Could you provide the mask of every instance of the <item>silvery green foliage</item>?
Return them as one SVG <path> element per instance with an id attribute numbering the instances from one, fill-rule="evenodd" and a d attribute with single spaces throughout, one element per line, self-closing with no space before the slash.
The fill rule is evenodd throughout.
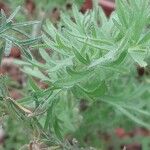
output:
<path id="1" fill-rule="evenodd" d="M 129 118 L 136 123 L 149 129 L 150 127 L 148 120 L 150 113 L 150 104 L 148 100 L 150 96 L 149 76 L 144 76 L 141 83 L 136 77 L 136 65 L 147 68 L 149 65 L 148 58 L 149 60 L 150 37 L 149 28 L 150 18 L 149 14 L 150 9 L 149 0 L 131 0 L 127 1 L 121 0 L 117 0 L 117 9 L 108 20 L 101 8 L 95 7 L 93 11 L 88 12 L 82 15 L 74 5 L 72 17 L 62 14 L 60 23 L 57 28 L 47 20 L 43 33 L 43 40 L 48 48 L 50 49 L 51 55 L 43 48 L 39 48 L 39 52 L 46 63 L 41 63 L 33 58 L 31 59 L 26 58 L 27 62 L 17 61 L 15 62 L 23 65 L 23 71 L 29 75 L 40 79 L 48 84 L 49 88 L 45 90 L 41 90 L 31 79 L 30 83 L 34 96 L 32 95 L 21 101 L 20 104 L 30 107 L 34 110 L 28 117 L 36 119 L 41 130 L 45 133 L 54 133 L 59 140 L 62 139 L 63 134 L 69 131 L 75 131 L 78 127 L 82 119 L 77 115 L 78 111 L 76 105 L 78 100 L 82 98 L 87 100 L 91 103 L 99 100 L 105 106 L 110 106 L 114 109 L 113 118 L 119 122 L 125 116 Z"/>
<path id="2" fill-rule="evenodd" d="M 28 59 L 32 59 L 32 57 L 28 48 L 30 44 L 32 44 L 37 43 L 40 38 L 40 37 L 33 38 L 26 32 L 26 28 L 31 25 L 39 23 L 39 21 L 33 21 L 17 23 L 14 22 L 14 18 L 20 9 L 20 6 L 16 8 L 16 9 L 8 18 L 3 10 L 1 10 L 0 15 L 0 64 L 3 56 L 3 52 L 7 57 L 10 54 L 12 46 L 16 45 L 17 46 L 18 46 L 26 58 L 27 57 Z M 6 86 L 7 78 L 2 75 L 0 75 L 0 101 L 1 105 L 0 110 L 2 112 L 1 114 L 6 113 L 7 115 L 7 111 L 11 111 L 10 108 L 11 105 L 14 104 L 12 100 L 10 100 Z M 12 112 L 9 114 L 13 114 Z M 23 28 L 25 29 L 22 29 Z"/>
<path id="3" fill-rule="evenodd" d="M 20 5 L 19 7 L 17 7 L 15 11 L 8 17 L 6 15 L 4 11 L 2 10 L 1 9 L 0 18 L 0 41 L 1 39 L 0 46 L 0 59 L 2 58 L 3 52 L 4 52 L 6 56 L 9 56 L 12 46 L 15 45 L 19 47 L 22 51 L 23 54 L 27 57 L 31 59 L 32 59 L 32 55 L 31 57 L 29 50 L 25 50 L 25 47 L 30 46 L 28 45 L 33 44 L 37 42 L 40 38 L 40 37 L 33 38 L 26 32 L 26 28 L 34 24 L 38 24 L 40 22 L 38 21 L 33 21 L 17 23 L 14 22 L 14 18 L 20 9 Z"/>

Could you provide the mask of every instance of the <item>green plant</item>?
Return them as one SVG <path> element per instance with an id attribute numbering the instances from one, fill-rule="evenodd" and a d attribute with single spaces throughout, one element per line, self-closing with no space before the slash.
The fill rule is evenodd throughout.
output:
<path id="1" fill-rule="evenodd" d="M 18 46 L 22 51 L 22 52 L 25 56 L 29 58 L 29 57 L 32 58 L 32 57 L 29 50 L 27 50 L 27 46 L 29 46 L 29 45 L 37 42 L 41 37 L 36 37 L 38 38 L 32 37 L 30 36 L 28 32 L 29 30 L 28 26 L 32 26 L 30 25 L 41 23 L 38 21 L 33 21 L 17 23 L 14 23 L 13 20 L 15 16 L 18 12 L 20 9 L 20 7 L 17 7 L 15 11 L 7 18 L 7 17 L 4 11 L 2 10 L 1 9 L 0 20 L 0 29 L 1 27 L 0 36 L 1 41 L 0 46 L 0 60 L 2 57 L 4 52 L 6 56 L 9 56 L 11 49 L 14 45 Z M 21 29 L 25 27 L 27 28 L 23 30 Z"/>
<path id="2" fill-rule="evenodd" d="M 32 57 L 28 48 L 29 44 L 33 44 L 38 42 L 41 38 L 42 37 L 33 37 L 29 34 L 30 28 L 32 25 L 41 23 L 39 22 L 41 21 L 34 21 L 15 23 L 14 18 L 18 12 L 20 8 L 21 7 L 17 7 L 15 11 L 8 17 L 7 17 L 5 13 L 2 9 L 0 15 L 0 65 L 1 65 L 1 61 L 3 61 L 3 56 L 9 56 L 10 53 L 13 46 L 18 46 L 23 54 L 27 57 L 30 58 Z M 4 144 L 4 149 L 10 149 L 12 150 L 13 148 L 18 149 L 20 148 L 21 144 L 25 144 L 28 141 L 27 136 L 21 136 L 24 132 L 22 127 L 18 124 L 17 119 L 9 109 L 12 107 L 8 100 L 10 100 L 9 95 L 8 88 L 7 90 L 6 83 L 8 86 L 8 81 L 6 77 L 0 74 L 0 118 L 0 125 L 5 127 L 4 128 L 6 132 L 9 132 L 5 136 L 9 137 L 8 138 Z M 12 104 L 15 103 L 12 99 Z M 0 67 L 1 70 L 1 66 Z"/>
<path id="3" fill-rule="evenodd" d="M 37 47 L 45 63 L 40 63 L 33 57 L 25 55 L 26 61 L 21 61 L 17 60 L 16 63 L 23 66 L 22 71 L 29 75 L 39 79 L 48 84 L 48 88 L 44 90 L 39 88 L 37 84 L 30 78 L 29 82 L 31 91 L 29 92 L 27 97 L 17 102 L 9 100 L 14 106 L 10 109 L 23 121 L 32 134 L 34 131 L 33 139 L 37 136 L 49 146 L 55 146 L 57 145 L 63 149 L 69 149 L 70 144 L 64 140 L 64 136 L 69 133 L 75 132 L 79 129 L 81 124 L 86 126 L 91 122 L 98 122 L 98 123 L 102 129 L 112 130 L 113 127 L 121 125 L 127 127 L 132 120 L 132 124 L 136 123 L 138 126 L 142 126 L 150 129 L 149 121 L 150 111 L 149 95 L 150 97 L 149 75 L 145 75 L 142 77 L 136 78 L 137 74 L 137 66 L 144 67 L 144 69 L 149 71 L 149 56 L 150 40 L 149 25 L 150 21 L 149 10 L 149 0 L 131 0 L 125 1 L 121 0 L 117 0 L 117 9 L 108 20 L 101 8 L 95 6 L 93 11 L 88 12 L 82 15 L 74 5 L 73 10 L 73 17 L 62 14 L 60 23 L 55 27 L 51 22 L 47 21 L 42 33 L 43 42 L 40 44 L 32 46 L 32 48 Z M 99 108 L 97 110 L 99 116 L 95 115 L 91 117 L 87 115 L 92 113 L 89 111 L 88 114 L 83 114 L 83 119 L 80 112 L 79 114 L 78 106 L 80 99 L 86 99 L 89 103 L 89 110 L 96 104 L 98 103 Z M 45 51 L 44 47 L 50 50 L 50 52 Z M 78 149 L 75 143 L 75 148 Z"/>

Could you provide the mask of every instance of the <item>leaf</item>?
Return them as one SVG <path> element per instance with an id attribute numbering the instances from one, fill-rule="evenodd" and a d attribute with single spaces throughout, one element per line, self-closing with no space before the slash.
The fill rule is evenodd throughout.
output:
<path id="1" fill-rule="evenodd" d="M 150 118 L 150 112 L 144 110 L 139 108 L 135 108 L 134 106 L 130 106 L 124 105 L 126 106 L 122 106 L 124 107 L 131 110 L 135 111 L 146 116 L 149 116 Z"/>
<path id="2" fill-rule="evenodd" d="M 79 83 L 80 82 L 88 80 L 90 77 L 91 75 L 92 77 L 92 70 L 88 70 L 84 72 L 84 74 L 83 76 L 83 72 L 79 73 L 75 75 L 75 74 L 71 76 L 68 77 L 67 75 L 65 78 L 57 80 L 54 84 L 54 86 L 55 86 L 59 88 L 68 88 L 73 86 Z"/>
<path id="3" fill-rule="evenodd" d="M 101 57 L 98 59 L 94 61 L 90 64 L 89 68 L 94 67 L 98 65 L 101 65 L 110 64 L 116 61 L 116 59 L 117 61 L 119 57 L 126 49 L 127 51 L 127 48 L 129 44 L 128 42 L 129 42 L 131 34 L 131 30 L 130 28 L 124 37 L 119 44 L 118 48 L 116 50 L 112 50 L 107 53 L 102 57 Z"/>
<path id="4" fill-rule="evenodd" d="M 86 59 L 88 64 L 90 64 L 91 61 L 89 56 L 86 52 Z"/>
<path id="5" fill-rule="evenodd" d="M 46 26 L 44 26 L 44 31 L 48 33 L 50 37 L 54 40 L 56 36 L 57 31 L 53 24 L 48 20 L 46 20 Z"/>
<path id="6" fill-rule="evenodd" d="M 7 21 L 7 23 L 12 21 L 12 20 L 16 15 L 20 9 L 21 7 L 22 6 L 18 6 L 15 10 L 9 17 L 6 21 Z"/>
<path id="7" fill-rule="evenodd" d="M 43 49 L 40 48 L 39 50 L 40 54 L 44 60 L 45 60 L 47 64 L 52 65 L 56 65 L 58 64 L 54 61 L 52 59 L 48 53 Z"/>
<path id="8" fill-rule="evenodd" d="M 82 63 L 87 65 L 89 63 L 78 51 L 75 47 L 73 47 L 73 51 L 77 59 Z"/>
<path id="9" fill-rule="evenodd" d="M 72 58 L 66 58 L 68 59 L 61 60 L 56 62 L 55 60 L 55 66 L 54 67 L 50 67 L 48 70 L 49 73 L 55 72 L 61 70 L 61 69 L 71 65 L 74 64 L 72 62 Z"/>
<path id="10" fill-rule="evenodd" d="M 19 44 L 23 46 L 31 45 L 34 44 L 34 43 L 40 41 L 38 40 L 42 40 L 41 39 L 40 35 L 39 37 L 27 39 L 27 40 L 18 41 L 18 45 Z"/>
<path id="11" fill-rule="evenodd" d="M 31 36 L 27 33 L 22 30 L 19 29 L 15 27 L 12 27 L 11 29 L 16 32 L 22 35 L 22 36 L 26 36 L 27 38 L 31 38 Z"/>
<path id="12" fill-rule="evenodd" d="M 0 50 L 0 66 L 1 64 L 1 63 L 3 55 L 3 49 L 5 48 L 1 47 Z"/>
<path id="13" fill-rule="evenodd" d="M 80 42 L 86 44 L 86 45 L 91 47 L 94 48 L 98 49 L 102 51 L 102 50 L 109 51 L 107 50 L 111 49 L 111 46 L 109 42 L 109 44 L 107 43 L 106 45 L 102 44 L 101 45 L 100 47 L 98 44 L 94 44 L 93 42 L 82 40 L 77 40 Z M 99 44 L 100 42 L 99 40 L 99 42 L 97 41 Z"/>
<path id="14" fill-rule="evenodd" d="M 2 24 L 5 24 L 6 23 L 6 19 L 7 19 L 6 15 L 3 9 L 0 10 L 1 11 L 1 15 L 2 19 L 0 20 L 2 20 Z"/>
<path id="15" fill-rule="evenodd" d="M 50 79 L 46 76 L 37 68 L 32 69 L 26 66 L 24 66 L 22 71 L 29 75 L 33 76 L 40 79 L 44 81 L 50 81 Z"/>
<path id="16" fill-rule="evenodd" d="M 108 39 L 103 39 L 95 38 L 87 36 L 82 36 L 78 34 L 73 33 L 67 30 L 66 32 L 70 35 L 79 39 L 79 41 L 83 41 L 81 42 L 88 44 L 93 46 L 95 44 L 90 43 L 92 44 L 89 43 L 89 41 L 91 41 L 103 44 L 112 45 L 113 43 L 112 42 L 107 40 Z M 87 40 L 88 42 L 86 42 Z"/>
<path id="17" fill-rule="evenodd" d="M 150 32 L 147 33 L 142 37 L 138 43 L 139 44 L 148 43 L 150 40 Z"/>
<path id="18" fill-rule="evenodd" d="M 118 105 L 116 106 L 118 110 L 119 110 L 125 115 L 132 120 L 140 125 L 141 125 L 147 128 L 148 129 L 150 129 L 150 125 L 147 123 L 141 120 L 127 111 L 127 110 L 122 107 Z"/>
<path id="19" fill-rule="evenodd" d="M 5 31 L 6 31 L 11 28 L 12 23 L 10 22 L 6 24 L 5 22 L 0 28 L 0 32 L 1 34 Z"/>
<path id="20" fill-rule="evenodd" d="M 31 87 L 32 87 L 33 91 L 39 91 L 40 90 L 38 86 L 35 82 L 35 80 L 34 82 L 32 78 L 29 78 L 29 82 Z"/>
<path id="21" fill-rule="evenodd" d="M 90 72 L 91 71 L 87 71 L 81 70 L 83 71 L 77 71 L 73 69 L 72 68 L 67 66 L 66 69 L 67 73 L 71 76 L 78 75 L 85 75 L 86 72 Z"/>
<path id="22" fill-rule="evenodd" d="M 121 33 L 124 33 L 125 32 L 122 26 L 117 20 L 113 18 L 114 19 L 112 19 L 115 26 L 119 29 Z"/>
<path id="23" fill-rule="evenodd" d="M 78 85 L 84 92 L 93 97 L 99 97 L 104 95 L 107 90 L 107 87 L 104 81 L 102 81 L 101 84 L 100 84 L 96 87 L 94 87 L 96 88 L 92 90 L 88 90 Z"/>
<path id="24" fill-rule="evenodd" d="M 98 14 L 102 23 L 102 25 L 105 25 L 108 21 L 106 14 L 104 12 L 101 7 L 98 7 Z"/>
<path id="25" fill-rule="evenodd" d="M 135 42 L 139 42 L 138 41 L 141 35 L 146 24 L 147 12 L 147 8 L 149 1 L 145 0 L 145 1 L 140 2 L 138 8 L 139 8 L 138 10 L 140 11 L 136 11 L 135 21 L 133 31 L 134 29 L 134 38 Z"/>
<path id="26" fill-rule="evenodd" d="M 5 52 L 4 50 L 5 56 L 9 56 L 9 55 L 11 51 L 12 45 L 12 41 L 11 41 L 7 39 L 6 39 Z"/>
<path id="27" fill-rule="evenodd" d="M 43 99 L 38 106 L 34 111 L 33 116 L 35 116 L 42 111 L 48 111 L 46 110 L 50 109 L 49 111 L 49 113 L 52 107 L 55 103 L 57 103 L 56 99 L 58 95 L 61 91 L 60 89 L 55 89 L 54 91 L 50 91 L 50 89 L 46 95 L 44 94 L 46 97 L 44 97 L 44 101 Z M 48 117 L 47 119 L 49 119 Z"/>
<path id="28" fill-rule="evenodd" d="M 62 13 L 61 16 L 62 20 L 66 27 L 67 30 L 68 28 L 67 32 L 69 29 L 77 33 L 79 32 L 77 28 L 77 24 L 76 26 L 75 22 L 71 21 L 70 17 L 65 14 Z"/>
<path id="29" fill-rule="evenodd" d="M 117 60 L 116 60 L 111 64 L 109 65 L 120 65 L 125 59 L 127 55 L 127 51 L 125 51 L 121 53 Z"/>
<path id="30" fill-rule="evenodd" d="M 49 128 L 48 127 L 50 123 L 51 120 L 53 120 L 52 115 L 53 105 L 49 106 L 49 108 L 47 110 L 47 114 L 45 122 L 44 127 L 45 130 Z"/>
<path id="31" fill-rule="evenodd" d="M 147 65 L 147 64 L 144 60 L 147 54 L 147 51 L 146 50 L 138 49 L 139 48 L 135 49 L 137 48 L 131 48 L 133 49 L 129 49 L 128 51 L 130 55 L 133 59 L 134 61 L 138 63 L 141 67 L 146 67 Z"/>
<path id="32" fill-rule="evenodd" d="M 65 46 L 62 42 L 58 34 L 56 36 L 56 40 L 60 48 L 64 48 Z"/>
<path id="33" fill-rule="evenodd" d="M 73 13 L 76 23 L 81 27 L 82 26 L 81 23 L 81 16 L 78 10 L 77 6 L 73 5 Z"/>
<path id="34" fill-rule="evenodd" d="M 13 23 L 12 26 L 17 27 L 21 27 L 28 26 L 41 23 L 41 21 L 29 21 L 25 22 Z"/>
<path id="35" fill-rule="evenodd" d="M 127 20 L 128 16 L 126 10 L 122 2 L 122 0 L 116 0 L 117 10 L 117 14 L 120 21 L 123 27 L 124 26 L 126 29 L 128 26 Z"/>
<path id="36" fill-rule="evenodd" d="M 66 56 L 70 55 L 69 54 L 65 52 L 67 51 L 64 51 L 64 49 L 57 48 L 56 42 L 55 44 L 52 40 L 51 40 L 45 35 L 43 35 L 43 39 L 44 41 L 49 47 L 50 48 L 55 51 Z"/>
<path id="37" fill-rule="evenodd" d="M 25 61 L 17 59 L 16 59 L 12 62 L 17 65 L 21 65 L 25 66 L 28 65 L 26 66 L 31 66 L 31 64 Z"/>
<path id="38" fill-rule="evenodd" d="M 132 114 L 120 105 L 114 102 L 107 100 L 100 100 L 111 105 L 115 107 L 122 113 L 129 118 L 140 125 L 146 127 L 148 129 L 150 129 L 150 125 L 147 123 L 139 119 L 139 118 Z"/>
<path id="39" fill-rule="evenodd" d="M 54 123 L 53 127 L 56 134 L 59 139 L 62 139 L 62 135 L 61 131 L 62 129 L 60 125 L 60 120 L 56 117 L 55 116 Z"/>
<path id="40" fill-rule="evenodd" d="M 22 52 L 27 59 L 32 60 L 33 60 L 32 54 L 31 54 L 30 50 L 26 48 L 26 50 L 23 46 L 22 48 L 19 44 L 15 44 L 21 48 Z"/>

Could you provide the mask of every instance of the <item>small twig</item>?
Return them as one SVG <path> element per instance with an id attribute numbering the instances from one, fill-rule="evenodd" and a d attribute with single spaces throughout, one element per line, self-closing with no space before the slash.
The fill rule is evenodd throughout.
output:
<path id="1" fill-rule="evenodd" d="M 12 102 L 13 102 L 14 106 L 15 105 L 21 110 L 28 114 L 32 114 L 32 111 L 19 104 L 18 102 L 9 97 L 7 97 L 6 100 L 8 100 Z"/>

